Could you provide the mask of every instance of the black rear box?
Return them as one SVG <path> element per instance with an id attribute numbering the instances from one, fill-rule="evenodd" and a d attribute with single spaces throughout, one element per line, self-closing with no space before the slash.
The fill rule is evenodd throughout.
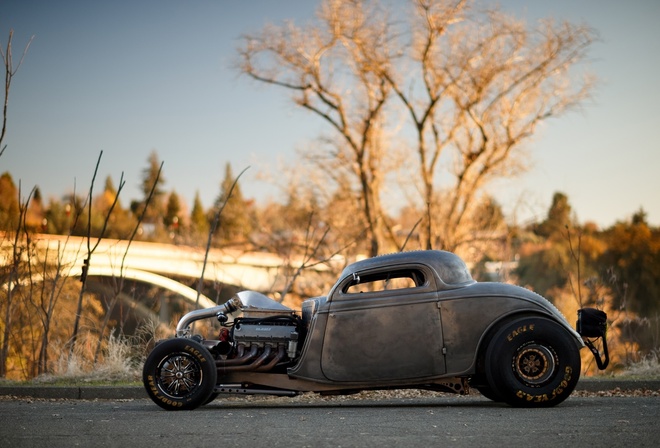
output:
<path id="1" fill-rule="evenodd" d="M 583 338 L 585 343 L 593 354 L 599 369 L 604 370 L 609 363 L 609 356 L 606 339 L 607 325 L 607 316 L 605 312 L 594 308 L 583 308 L 578 310 L 578 317 L 576 327 L 577 331 Z M 603 352 L 603 358 L 592 341 L 585 338 L 602 338 Z"/>
<path id="2" fill-rule="evenodd" d="M 577 332 L 584 337 L 592 337 L 596 338 L 605 336 L 607 329 L 607 316 L 605 312 L 594 308 L 584 308 L 579 310 L 578 309 Z"/>

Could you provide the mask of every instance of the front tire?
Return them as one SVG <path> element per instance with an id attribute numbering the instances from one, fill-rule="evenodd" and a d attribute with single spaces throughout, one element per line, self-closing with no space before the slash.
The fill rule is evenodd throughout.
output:
<path id="1" fill-rule="evenodd" d="M 206 347 L 193 340 L 184 338 L 176 338 L 164 341 L 158 344 L 148 356 L 143 369 L 143 383 L 150 398 L 159 406 L 167 410 L 189 410 L 205 404 L 212 394 L 217 381 L 217 371 L 214 359 Z"/>
<path id="2" fill-rule="evenodd" d="M 581 361 L 578 347 L 571 334 L 561 325 L 549 319 L 541 317 L 524 317 L 510 322 L 497 331 L 490 342 L 485 355 L 485 372 L 490 389 L 505 402 L 513 406 L 522 407 L 551 407 L 564 401 L 573 391 L 579 378 Z"/>

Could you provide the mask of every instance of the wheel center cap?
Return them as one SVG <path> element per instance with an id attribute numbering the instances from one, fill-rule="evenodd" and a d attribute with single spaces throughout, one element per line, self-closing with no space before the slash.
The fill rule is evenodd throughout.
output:
<path id="1" fill-rule="evenodd" d="M 546 347 L 534 344 L 523 348 L 517 355 L 515 359 L 515 371 L 519 377 L 529 384 L 534 385 L 540 385 L 544 383 L 553 376 L 556 367 L 553 355 Z"/>

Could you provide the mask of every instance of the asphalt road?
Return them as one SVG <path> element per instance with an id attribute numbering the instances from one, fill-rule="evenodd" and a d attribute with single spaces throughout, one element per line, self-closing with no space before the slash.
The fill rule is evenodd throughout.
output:
<path id="1" fill-rule="evenodd" d="M 531 410 L 511 408 L 489 401 L 477 394 L 468 396 L 450 395 L 428 398 L 373 400 L 344 399 L 340 400 L 270 399 L 241 400 L 221 399 L 194 411 L 166 412 L 147 399 L 107 400 L 3 399 L 0 403 L 0 446 L 12 447 L 168 447 L 172 446 L 203 447 L 383 447 L 451 446 L 455 447 L 524 446 L 543 447 L 547 446 L 656 447 L 660 441 L 660 397 L 572 397 L 557 407 Z"/>

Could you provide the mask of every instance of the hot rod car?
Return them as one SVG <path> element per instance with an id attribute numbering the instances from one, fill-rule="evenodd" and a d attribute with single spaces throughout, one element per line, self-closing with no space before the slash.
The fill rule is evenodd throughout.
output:
<path id="1" fill-rule="evenodd" d="M 443 251 L 413 251 L 380 256 L 356 262 L 346 267 L 328 295 L 305 300 L 298 312 L 254 291 L 241 291 L 223 305 L 193 311 L 183 316 L 177 325 L 175 337 L 158 342 L 147 357 L 143 370 L 143 382 L 150 399 L 166 410 L 194 409 L 213 400 L 220 394 L 265 394 L 293 396 L 306 391 L 331 394 L 345 394 L 368 389 L 395 389 L 412 388 L 467 393 L 472 386 L 488 398 L 514 406 L 535 407 L 554 406 L 566 399 L 574 390 L 581 371 L 580 349 L 586 346 L 592 351 L 600 368 L 604 369 L 609 361 L 605 337 L 606 314 L 588 307 L 578 311 L 577 332 L 548 300 L 524 288 L 507 284 L 474 281 L 465 263 L 455 254 Z M 191 324 L 201 319 L 217 319 L 220 323 L 219 332 L 213 339 L 191 334 Z M 603 355 L 593 344 L 597 338 L 602 338 Z"/>

